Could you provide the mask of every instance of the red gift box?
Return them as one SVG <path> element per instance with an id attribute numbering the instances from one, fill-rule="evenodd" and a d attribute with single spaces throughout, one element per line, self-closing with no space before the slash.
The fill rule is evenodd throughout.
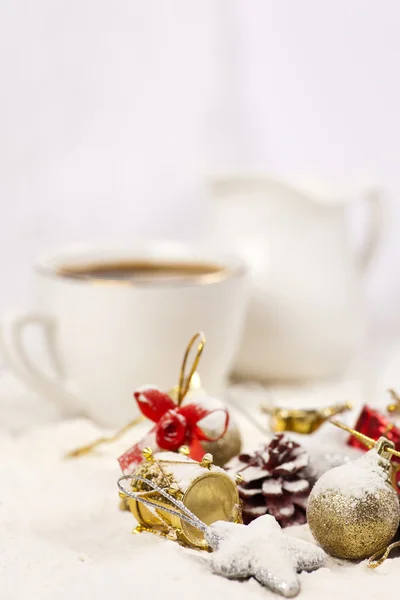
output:
<path id="1" fill-rule="evenodd" d="M 364 404 L 354 428 L 357 431 L 375 440 L 382 436 L 383 436 L 392 441 L 395 445 L 395 449 L 400 451 L 400 429 L 385 416 L 380 413 L 376 410 Z M 348 441 L 348 445 L 364 450 L 367 450 L 366 446 L 360 441 L 351 435 Z M 392 459 L 393 462 L 400 463 L 400 458 L 393 456 Z M 397 473 L 397 481 L 400 485 L 400 470 Z M 400 489 L 396 490 L 400 493 Z"/>

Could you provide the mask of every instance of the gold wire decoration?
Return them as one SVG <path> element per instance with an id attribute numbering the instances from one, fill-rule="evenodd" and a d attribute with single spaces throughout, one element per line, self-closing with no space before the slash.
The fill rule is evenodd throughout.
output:
<path id="1" fill-rule="evenodd" d="M 90 443 L 70 451 L 64 456 L 67 458 L 74 458 L 85 455 L 90 453 L 97 447 L 102 444 L 107 444 L 112 443 L 117 441 L 127 432 L 145 419 L 144 415 L 138 415 L 137 417 L 124 426 L 111 436 L 107 437 L 105 436 L 101 437 Z"/>
<path id="2" fill-rule="evenodd" d="M 357 431 L 334 419 L 329 420 L 334 425 L 347 432 L 364 444 L 367 448 L 371 449 L 377 447 L 379 453 L 386 453 L 390 456 L 395 456 L 400 458 L 400 452 L 394 449 L 392 442 L 383 436 L 376 440 Z M 386 560 L 393 549 L 400 546 L 400 541 L 397 541 L 380 550 L 371 556 L 368 561 L 368 567 L 372 569 L 376 568 L 382 564 Z M 396 479 L 396 474 L 400 469 L 400 465 L 394 465 L 391 462 L 392 472 L 392 485 L 396 490 L 398 486 Z"/>
<path id="3" fill-rule="evenodd" d="M 180 371 L 179 380 L 176 394 L 177 396 L 177 407 L 181 404 L 188 392 L 191 386 L 192 379 L 195 379 L 197 375 L 196 370 L 199 363 L 206 342 L 206 338 L 202 332 L 197 332 L 190 340 L 185 351 Z M 135 418 L 112 435 L 108 437 L 103 436 L 90 443 L 72 450 L 65 454 L 65 458 L 77 458 L 90 453 L 96 449 L 100 445 L 113 443 L 117 441 L 126 433 L 140 423 L 145 420 L 144 415 L 140 414 Z M 198 344 L 196 353 L 188 376 L 185 377 L 186 366 L 190 352 L 194 344 L 198 339 L 200 340 Z"/>
<path id="4" fill-rule="evenodd" d="M 400 540 L 389 545 L 385 550 L 381 550 L 377 552 L 369 558 L 368 563 L 368 568 L 374 569 L 378 567 L 388 558 L 391 551 L 396 548 L 400 546 Z"/>

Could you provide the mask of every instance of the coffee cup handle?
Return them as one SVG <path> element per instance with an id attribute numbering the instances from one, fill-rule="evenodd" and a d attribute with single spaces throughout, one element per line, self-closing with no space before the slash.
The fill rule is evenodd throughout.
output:
<path id="1" fill-rule="evenodd" d="M 1 326 L 0 335 L 1 346 L 6 362 L 19 378 L 38 393 L 50 398 L 58 398 L 67 412 L 76 414 L 79 403 L 70 383 L 66 379 L 56 347 L 56 319 L 46 314 L 38 312 L 30 312 L 16 311 L 6 315 Z M 24 343 L 24 332 L 31 327 L 38 327 L 42 330 L 54 371 L 54 376 L 47 375 L 32 359 Z"/>

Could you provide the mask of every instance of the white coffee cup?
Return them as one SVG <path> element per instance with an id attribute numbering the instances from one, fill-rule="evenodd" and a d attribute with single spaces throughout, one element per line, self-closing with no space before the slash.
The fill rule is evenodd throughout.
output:
<path id="1" fill-rule="evenodd" d="M 176 384 L 184 351 L 192 335 L 199 330 L 205 333 L 207 341 L 199 367 L 202 384 L 210 394 L 221 395 L 240 338 L 246 299 L 246 269 L 240 259 L 196 249 L 179 243 L 156 242 L 127 246 L 123 244 L 75 244 L 37 261 L 34 267 L 36 280 L 36 301 L 33 310 L 9 313 L 3 320 L 1 339 L 6 362 L 32 389 L 63 404 L 70 411 L 79 410 L 104 426 L 119 426 L 134 416 L 137 410 L 132 395 L 136 387 L 146 384 L 155 384 L 162 389 L 168 389 Z M 177 264 L 191 272 L 180 276 L 124 279 L 88 275 L 85 269 L 89 266 L 137 262 L 162 265 Z M 25 342 L 24 330 L 36 325 L 42 329 L 53 367 L 53 375 L 48 374 L 38 363 L 38 357 Z M 211 272 L 201 272 L 205 265 L 212 266 Z"/>

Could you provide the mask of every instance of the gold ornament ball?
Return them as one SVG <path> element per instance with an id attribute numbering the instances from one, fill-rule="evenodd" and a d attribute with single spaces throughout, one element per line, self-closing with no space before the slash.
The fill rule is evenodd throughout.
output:
<path id="1" fill-rule="evenodd" d="M 346 559 L 359 560 L 369 557 L 389 544 L 395 535 L 399 525 L 400 512 L 398 496 L 392 486 L 379 478 L 377 487 L 373 486 L 373 476 L 370 489 L 362 489 L 363 481 L 363 473 L 354 469 L 354 483 L 357 484 L 357 476 L 361 476 L 360 491 L 352 496 L 340 489 L 338 485 L 330 485 L 333 471 L 336 483 L 340 477 L 341 470 L 346 469 L 346 478 L 352 465 L 346 465 L 334 469 L 324 474 L 317 483 L 310 495 L 307 510 L 307 518 L 310 529 L 314 537 L 325 551 L 332 556 Z"/>
<path id="2" fill-rule="evenodd" d="M 242 442 L 240 431 L 235 421 L 231 417 L 227 431 L 218 441 L 202 441 L 201 443 L 204 451 L 213 455 L 214 465 L 222 467 L 231 459 L 239 454 L 241 450 Z"/>
<path id="3" fill-rule="evenodd" d="M 216 466 L 222 467 L 234 457 L 240 453 L 242 445 L 242 440 L 239 428 L 231 412 L 230 411 L 228 428 L 223 436 L 215 441 L 200 441 L 205 453 L 211 453 L 213 456 L 213 461 Z M 226 405 L 221 401 L 212 397 L 208 396 L 204 390 L 200 390 L 189 391 L 184 401 L 183 406 L 187 403 L 193 402 L 206 409 L 212 411 L 226 409 Z M 217 420 L 217 423 L 210 422 L 205 419 L 205 423 L 200 426 L 209 438 L 216 438 L 221 430 L 221 419 Z M 176 398 L 176 393 L 173 389 L 170 393 L 171 397 Z"/>
<path id="4" fill-rule="evenodd" d="M 205 453 L 211 453 L 213 456 L 213 463 L 217 466 L 222 467 L 234 457 L 240 453 L 242 445 L 242 440 L 239 428 L 230 411 L 228 429 L 222 437 L 215 441 L 202 441 L 201 444 Z M 189 390 L 181 406 L 193 402 L 206 409 L 211 411 L 216 410 L 227 409 L 226 405 L 220 400 L 207 395 L 206 391 L 202 388 L 200 378 L 196 371 L 192 377 Z M 215 429 L 211 424 L 201 426 L 205 433 L 211 438 L 217 437 L 221 427 L 220 421 Z M 178 386 L 176 386 L 168 392 L 171 398 L 177 402 Z"/>

